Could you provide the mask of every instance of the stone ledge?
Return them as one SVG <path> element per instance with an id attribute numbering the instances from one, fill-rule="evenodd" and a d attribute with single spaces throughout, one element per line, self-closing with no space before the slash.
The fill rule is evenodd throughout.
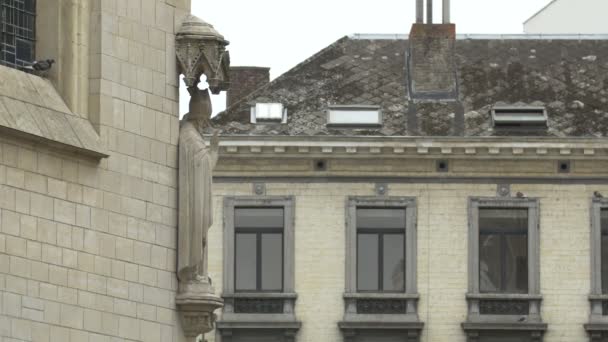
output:
<path id="1" fill-rule="evenodd" d="M 589 332 L 608 332 L 608 323 L 589 323 L 584 325 L 585 330 Z"/>
<path id="2" fill-rule="evenodd" d="M 98 159 L 108 157 L 107 153 L 103 147 L 99 136 L 87 118 L 71 112 L 59 94 L 50 82 L 42 78 L 0 65 L 0 77 L 3 81 L 0 85 L 0 133 L 28 140 L 62 150 Z"/>
<path id="3" fill-rule="evenodd" d="M 547 330 L 547 323 L 529 323 L 525 322 L 507 323 L 499 323 L 493 322 L 489 323 L 479 322 L 465 322 L 461 324 L 464 331 L 536 331 L 543 332 Z"/>
<path id="4" fill-rule="evenodd" d="M 338 327 L 342 330 L 422 330 L 424 326 L 424 322 L 398 322 L 376 321 L 338 321 Z"/>

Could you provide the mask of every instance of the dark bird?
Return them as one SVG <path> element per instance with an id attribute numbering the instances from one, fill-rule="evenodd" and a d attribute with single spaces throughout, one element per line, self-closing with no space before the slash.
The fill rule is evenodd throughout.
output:
<path id="1" fill-rule="evenodd" d="M 47 71 L 50 70 L 55 61 L 54 59 L 47 59 L 45 60 L 35 61 L 31 63 L 31 64 L 27 66 L 23 66 L 22 69 L 37 74 L 39 74 Z"/>
<path id="2" fill-rule="evenodd" d="M 593 193 L 593 194 L 595 198 L 603 198 L 603 196 L 600 192 L 596 191 Z"/>
<path id="3" fill-rule="evenodd" d="M 523 198 L 526 196 L 521 192 L 517 192 L 516 195 L 517 198 Z"/>
<path id="4" fill-rule="evenodd" d="M 526 316 L 523 316 L 521 317 L 516 321 L 520 322 L 524 322 L 526 320 Z"/>

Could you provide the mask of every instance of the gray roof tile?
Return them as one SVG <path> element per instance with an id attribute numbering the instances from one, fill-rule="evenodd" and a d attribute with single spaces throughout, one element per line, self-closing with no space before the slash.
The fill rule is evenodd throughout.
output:
<path id="1" fill-rule="evenodd" d="M 487 136 L 506 134 L 492 130 L 490 110 L 495 104 L 512 105 L 538 105 L 547 107 L 549 118 L 547 131 L 533 135 L 604 137 L 608 136 L 608 40 L 526 39 L 464 39 L 455 41 L 455 57 L 458 85 L 458 102 L 409 102 L 407 86 L 406 53 L 409 41 L 405 39 L 353 39 L 346 36 L 229 108 L 214 119 L 214 125 L 228 135 L 367 135 L 398 136 L 411 135 L 444 136 L 448 135 Z M 326 111 L 330 105 L 375 105 L 381 108 L 384 120 L 383 127 L 364 129 L 326 127 Z M 253 125 L 249 123 L 249 107 L 257 102 L 280 102 L 288 109 L 288 123 L 281 125 Z"/>

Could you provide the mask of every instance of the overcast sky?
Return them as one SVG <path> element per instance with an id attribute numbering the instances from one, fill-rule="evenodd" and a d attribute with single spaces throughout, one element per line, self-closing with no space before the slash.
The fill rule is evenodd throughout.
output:
<path id="1" fill-rule="evenodd" d="M 262 66 L 271 68 L 271 79 L 275 78 L 310 56 L 344 36 L 356 33 L 408 33 L 412 24 L 415 20 L 415 0 L 375 0 L 369 1 L 353 0 L 217 0 L 192 0 L 192 13 L 211 24 L 230 41 L 231 66 Z M 551 0 L 451 0 L 451 21 L 456 24 L 457 33 L 523 33 L 523 22 L 547 4 Z M 213 97 L 214 114 L 224 109 L 225 98 L 224 94 Z M 182 114 L 187 112 L 188 93 L 182 90 L 180 110 Z M 434 0 L 435 23 L 441 20 L 441 0 Z"/>

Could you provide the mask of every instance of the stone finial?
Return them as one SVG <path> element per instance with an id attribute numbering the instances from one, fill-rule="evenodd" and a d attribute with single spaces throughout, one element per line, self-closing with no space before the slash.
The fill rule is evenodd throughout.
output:
<path id="1" fill-rule="evenodd" d="M 197 17 L 189 14 L 184 20 L 176 35 L 176 52 L 180 68 L 180 72 L 185 75 L 184 80 L 188 87 L 196 87 L 199 82 L 202 74 L 206 74 L 209 88 L 214 95 L 228 89 L 230 84 L 229 75 L 230 57 L 226 47 L 229 43 L 214 27 Z"/>

